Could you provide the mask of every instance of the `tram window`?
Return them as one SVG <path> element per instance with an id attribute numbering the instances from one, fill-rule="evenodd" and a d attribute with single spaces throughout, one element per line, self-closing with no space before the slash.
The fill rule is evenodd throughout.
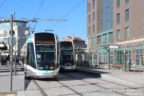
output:
<path id="1" fill-rule="evenodd" d="M 28 46 L 28 54 L 27 61 L 28 65 L 33 66 L 31 67 L 36 68 L 35 63 L 34 52 L 33 43 L 29 43 Z"/>

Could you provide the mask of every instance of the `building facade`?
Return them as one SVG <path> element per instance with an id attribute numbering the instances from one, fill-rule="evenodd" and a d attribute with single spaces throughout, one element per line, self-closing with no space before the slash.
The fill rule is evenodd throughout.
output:
<path id="1" fill-rule="evenodd" d="M 15 39 L 16 45 L 14 45 L 13 49 L 15 54 L 19 56 L 20 55 L 20 51 L 27 38 L 29 34 L 29 27 L 26 27 L 27 22 L 26 21 L 14 20 L 13 23 L 13 29 L 15 33 L 14 33 L 13 37 L 17 38 Z M 9 33 L 10 29 L 10 21 L 8 20 L 3 20 L 5 21 L 0 21 L 0 42 L 4 42 L 6 45 L 8 49 L 9 49 L 8 40 L 9 36 L 10 37 Z M 5 51 L 2 52 L 2 54 L 7 55 L 9 54 L 9 50 L 5 50 Z"/>
<path id="2" fill-rule="evenodd" d="M 135 67 L 143 67 L 144 65 L 144 38 L 144 26 L 143 28 L 144 20 L 144 13 L 142 12 L 144 1 L 142 0 L 88 0 L 87 5 L 87 28 L 88 48 L 91 59 L 92 64 L 96 62 L 94 62 L 95 60 L 94 59 L 101 61 L 99 62 L 107 63 L 108 61 L 108 53 L 104 47 L 102 46 L 107 45 L 116 45 L 120 48 L 114 49 L 110 49 L 110 62 L 113 64 L 124 64 L 124 56 L 123 52 L 125 47 L 126 51 L 126 60 L 129 58 L 131 61 L 131 65 Z M 98 56 L 100 57 L 95 57 Z"/>
<path id="3" fill-rule="evenodd" d="M 107 62 L 107 51 L 102 47 L 100 46 L 107 44 L 109 44 L 113 42 L 113 0 L 88 0 L 87 5 L 87 32 L 88 44 L 89 58 L 89 64 L 92 64 L 92 66 L 96 64 L 98 60 L 96 59 L 99 58 L 100 63 L 101 62 Z M 98 53 L 99 55 L 97 55 Z M 96 56 L 100 56 L 98 57 Z"/>
<path id="4" fill-rule="evenodd" d="M 132 63 L 133 66 L 138 67 L 143 67 L 144 65 L 144 61 L 143 63 L 144 57 L 144 45 L 144 26 L 143 28 L 144 20 L 144 13 L 142 11 L 144 2 L 143 0 L 139 1 L 141 0 L 113 0 L 114 4 L 112 5 L 114 6 L 113 13 L 113 22 L 114 38 L 115 43 L 121 45 L 126 46 L 127 54 L 131 59 Z M 120 49 L 118 53 L 117 51 L 117 57 L 121 55 L 122 53 Z M 117 61 L 121 61 L 119 60 L 117 59 Z"/>

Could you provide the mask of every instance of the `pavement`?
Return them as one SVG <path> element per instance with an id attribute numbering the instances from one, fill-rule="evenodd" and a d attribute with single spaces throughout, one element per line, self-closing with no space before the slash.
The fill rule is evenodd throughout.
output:
<path id="1" fill-rule="evenodd" d="M 134 70 L 129 72 L 125 72 L 121 70 L 116 70 L 110 69 L 110 70 L 103 68 L 105 69 L 101 69 L 86 67 L 77 67 L 77 70 L 88 72 L 98 75 L 96 74 L 100 74 L 101 78 L 106 79 L 110 81 L 120 82 L 127 85 L 131 86 L 135 86 L 136 88 L 140 87 L 144 87 L 144 71 L 142 70 Z"/>
<path id="2" fill-rule="evenodd" d="M 8 94 L 10 91 L 10 72 L 0 72 L 0 95 L 1 96 L 1 94 Z M 12 90 L 14 92 L 24 90 L 24 72 L 20 71 L 22 72 L 17 72 L 16 75 L 13 75 L 12 82 L 13 80 L 12 87 L 13 85 Z M 5 92 L 6 93 L 1 93 L 1 92 Z"/>
<path id="3" fill-rule="evenodd" d="M 108 80 L 114 82 L 116 82 L 126 85 L 137 88 L 144 88 L 144 71 L 142 70 L 134 70 L 129 72 L 125 72 L 121 70 L 115 70 L 111 69 L 109 70 L 105 68 L 101 69 L 94 68 L 88 67 L 77 67 L 77 71 L 78 70 L 91 73 L 98 75 L 100 75 L 102 79 Z M 24 72 L 21 71 L 17 72 L 16 76 L 13 76 L 13 90 L 14 91 L 10 92 L 10 72 L 2 72 L 1 70 L 0 75 L 0 96 L 25 96 L 24 85 L 25 81 L 24 80 Z"/>

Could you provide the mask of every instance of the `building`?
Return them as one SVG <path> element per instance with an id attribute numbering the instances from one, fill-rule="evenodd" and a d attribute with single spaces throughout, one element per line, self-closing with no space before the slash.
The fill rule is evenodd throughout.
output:
<path id="1" fill-rule="evenodd" d="M 27 38 L 29 34 L 29 27 L 26 27 L 27 22 L 25 21 L 18 20 L 14 20 L 13 23 L 13 29 L 15 33 L 14 34 L 15 39 L 16 37 L 15 42 L 16 40 L 16 46 L 15 44 L 13 48 L 14 50 L 14 54 L 15 52 L 18 56 L 20 55 L 20 51 Z M 9 36 L 10 37 L 9 33 L 10 29 L 10 20 L 3 20 L 5 21 L 0 21 L 0 42 L 4 42 L 8 48 L 9 49 L 8 40 Z M 9 50 L 7 50 L 2 52 L 4 55 L 8 55 Z"/>
<path id="2" fill-rule="evenodd" d="M 87 7 L 88 7 L 87 16 L 87 32 L 88 44 L 88 48 L 91 58 L 91 62 L 94 62 L 95 56 L 95 54 L 97 54 L 96 56 L 100 56 L 95 58 L 101 62 L 107 63 L 108 61 L 107 56 L 108 58 L 108 54 L 105 49 L 104 45 L 116 45 L 120 48 L 114 49 L 110 49 L 110 60 L 111 64 L 124 64 L 124 56 L 123 51 L 124 53 L 124 46 L 126 50 L 126 60 L 130 59 L 132 67 L 144 67 L 144 40 L 144 26 L 143 28 L 144 20 L 144 13 L 142 12 L 144 1 L 142 0 L 88 0 Z"/>
<path id="3" fill-rule="evenodd" d="M 132 65 L 136 67 L 143 67 L 144 65 L 144 61 L 143 63 L 144 57 L 144 46 L 143 48 L 144 42 L 144 26 L 143 28 L 144 20 L 144 13 L 142 11 L 144 2 L 143 0 L 139 1 L 141 0 L 114 0 L 114 7 L 113 16 L 114 16 L 113 20 L 114 26 L 113 24 L 114 36 L 115 36 L 114 39 L 115 43 L 117 44 L 126 46 L 126 49 L 128 53 L 129 58 L 130 57 L 132 61 Z M 117 55 L 118 57 L 122 53 L 121 50 L 120 50 Z M 120 61 L 119 59 L 118 61 Z"/>
<path id="4" fill-rule="evenodd" d="M 85 41 L 81 39 L 82 38 L 67 36 L 69 37 L 65 37 L 61 40 L 64 41 L 69 41 L 73 42 L 75 49 L 84 49 L 86 46 Z"/>
<path id="5" fill-rule="evenodd" d="M 88 0 L 87 5 L 87 32 L 88 44 L 89 58 L 89 64 L 92 64 L 92 66 L 96 64 L 97 64 L 97 56 L 99 56 L 99 61 L 102 62 L 107 62 L 107 52 L 104 48 L 100 47 L 105 44 L 109 44 L 113 42 L 113 0 Z M 97 55 L 98 54 L 100 55 Z"/>

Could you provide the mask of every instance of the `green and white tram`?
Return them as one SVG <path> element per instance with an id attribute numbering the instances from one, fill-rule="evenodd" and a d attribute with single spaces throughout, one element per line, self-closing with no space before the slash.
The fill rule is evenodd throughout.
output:
<path id="1" fill-rule="evenodd" d="M 58 38 L 56 34 L 52 33 L 42 32 L 44 33 L 35 33 L 29 38 L 28 39 L 24 45 L 21 51 L 21 58 L 24 65 L 25 75 L 26 77 L 41 78 L 53 78 L 57 76 L 59 72 L 60 67 L 59 62 L 59 49 Z"/>
<path id="2" fill-rule="evenodd" d="M 61 49 L 60 54 L 61 52 L 60 59 L 60 66 L 62 70 L 75 70 L 76 68 L 76 63 L 74 61 L 74 52 L 73 43 L 69 41 L 61 41 L 60 44 L 60 51 Z"/>

